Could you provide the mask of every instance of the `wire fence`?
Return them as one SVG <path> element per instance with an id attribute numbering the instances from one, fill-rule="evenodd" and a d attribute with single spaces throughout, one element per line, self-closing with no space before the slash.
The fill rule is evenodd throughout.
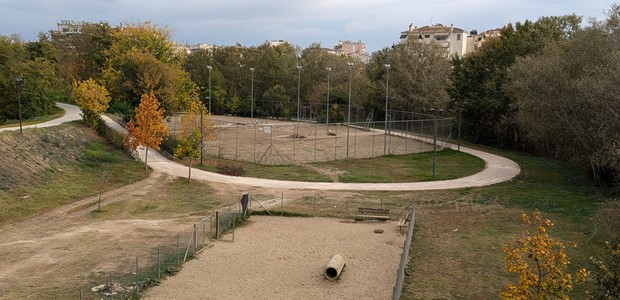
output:
<path id="1" fill-rule="evenodd" d="M 371 203 L 366 199 L 349 198 L 341 199 L 328 198 L 316 194 L 304 195 L 297 199 L 286 198 L 284 194 L 255 196 L 246 192 L 241 198 L 236 208 L 231 205 L 217 210 L 214 214 L 200 219 L 189 227 L 187 231 L 162 239 L 158 243 L 137 256 L 119 258 L 121 268 L 113 270 L 98 279 L 99 285 L 93 286 L 84 286 L 79 289 L 79 299 L 137 299 L 145 289 L 160 284 L 163 278 L 174 275 L 181 270 L 183 264 L 219 241 L 235 242 L 235 229 L 252 214 L 264 214 L 278 216 L 294 216 L 333 217 L 351 219 L 358 218 L 361 209 L 380 209 L 386 212 L 386 219 L 394 220 L 405 219 L 405 215 L 411 211 L 411 216 L 399 269 L 398 269 L 394 292 L 404 279 L 404 269 L 407 263 L 408 251 L 412 236 L 415 210 L 410 209 L 411 205 L 403 208 L 402 202 L 391 201 L 386 203 L 381 200 Z"/>
<path id="2" fill-rule="evenodd" d="M 171 236 L 162 240 L 155 246 L 138 256 L 119 258 L 122 268 L 111 271 L 106 277 L 99 280 L 102 284 L 92 287 L 88 286 L 79 288 L 79 299 L 100 299 L 104 297 L 108 299 L 138 299 L 142 291 L 149 287 L 159 285 L 164 277 L 172 276 L 179 272 L 183 264 L 210 246 L 227 232 L 232 232 L 234 238 L 234 230 L 250 215 L 239 210 L 231 211 L 229 206 L 229 211 L 216 211 L 215 215 L 203 218 L 193 224 L 188 231 Z"/>
<path id="3" fill-rule="evenodd" d="M 285 165 L 302 164 L 360 158 L 369 158 L 387 155 L 398 155 L 433 151 L 433 140 L 445 146 L 452 141 L 452 119 L 424 115 L 415 115 L 393 112 L 394 118 L 387 121 L 372 121 L 344 123 L 322 123 L 299 121 L 279 121 L 267 119 L 250 120 L 246 118 L 216 116 L 213 121 L 217 129 L 216 140 L 204 141 L 203 152 L 208 155 L 224 159 L 245 161 L 263 165 Z M 168 124 L 174 137 L 179 130 L 178 122 L 173 120 Z M 417 119 L 402 119 L 405 117 L 414 117 Z"/>

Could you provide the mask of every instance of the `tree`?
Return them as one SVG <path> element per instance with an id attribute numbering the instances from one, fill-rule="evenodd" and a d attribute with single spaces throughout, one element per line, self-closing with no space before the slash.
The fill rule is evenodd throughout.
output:
<path id="1" fill-rule="evenodd" d="M 181 123 L 181 129 L 177 136 L 179 142 L 174 151 L 175 156 L 182 159 L 189 158 L 189 168 L 188 181 L 191 177 L 191 173 L 192 163 L 194 159 L 202 159 L 201 154 L 201 148 L 205 141 L 210 141 L 215 140 L 217 132 L 215 126 L 210 118 L 210 114 L 202 103 L 198 101 L 193 101 L 190 105 L 187 112 L 182 116 Z"/>
<path id="2" fill-rule="evenodd" d="M 106 61 L 103 74 L 108 89 L 113 99 L 111 105 L 113 109 L 122 113 L 130 114 L 131 109 L 137 105 L 136 100 L 140 98 L 142 94 L 152 94 L 160 100 L 163 107 L 169 112 L 181 110 L 187 106 L 196 96 L 196 86 L 190 79 L 188 74 L 182 69 L 180 56 L 173 51 L 173 44 L 170 40 L 170 30 L 152 25 L 148 22 L 140 24 L 128 24 L 112 33 L 112 45 L 105 51 Z"/>
<path id="3" fill-rule="evenodd" d="M 135 120 L 131 120 L 128 124 L 128 144 L 134 152 L 140 144 L 146 148 L 145 161 L 145 171 L 148 167 L 148 153 L 149 147 L 159 151 L 159 146 L 161 142 L 168 133 L 167 128 L 163 122 L 164 114 L 164 110 L 155 96 L 151 94 L 144 94 L 141 98 L 139 106 L 135 110 Z"/>
<path id="4" fill-rule="evenodd" d="M 86 80 L 78 82 L 74 82 L 73 97 L 77 104 L 81 109 L 83 114 L 83 118 L 89 127 L 96 128 L 99 120 L 99 115 L 105 111 L 109 106 L 110 97 L 108 92 L 104 86 L 100 85 L 90 78 Z"/>
<path id="5" fill-rule="evenodd" d="M 598 258 L 590 257 L 591 273 L 591 278 L 596 287 L 595 291 L 588 291 L 587 293 L 590 299 L 620 299 L 620 242 L 615 243 L 606 242 L 607 250 L 604 261 Z"/>
<path id="6" fill-rule="evenodd" d="M 514 64 L 517 57 L 523 57 L 537 54 L 554 41 L 570 39 L 579 26 L 582 18 L 573 14 L 559 17 L 543 17 L 534 22 L 527 20 L 522 23 L 518 21 L 515 25 L 509 24 L 502 29 L 500 38 L 487 40 L 481 49 L 463 58 L 457 57 L 453 58 L 453 67 L 450 77 L 451 85 L 448 90 L 451 100 L 450 106 L 463 108 L 462 114 L 463 120 L 463 130 L 468 138 L 478 143 L 499 145 L 509 147 L 517 147 L 520 139 L 514 116 L 517 110 L 503 86 L 508 82 L 507 75 L 508 68 Z"/>
<path id="7" fill-rule="evenodd" d="M 527 227 L 517 238 L 515 242 L 504 246 L 506 270 L 511 273 L 518 273 L 518 282 L 514 284 L 510 282 L 500 294 L 501 299 L 548 299 L 553 298 L 568 299 L 567 293 L 573 289 L 573 281 L 580 283 L 584 281 L 587 276 L 586 270 L 582 268 L 577 271 L 574 280 L 572 275 L 566 270 L 571 261 L 566 253 L 564 243 L 555 240 L 548 235 L 547 229 L 554 225 L 549 219 L 544 219 L 539 211 L 535 210 L 531 219 L 527 214 L 522 213 L 522 220 Z M 575 243 L 568 243 L 572 247 L 576 247 Z"/>

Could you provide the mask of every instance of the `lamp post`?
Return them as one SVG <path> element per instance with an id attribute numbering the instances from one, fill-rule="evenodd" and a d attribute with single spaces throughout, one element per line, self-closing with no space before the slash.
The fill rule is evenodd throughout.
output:
<path id="1" fill-rule="evenodd" d="M 391 67 L 391 65 L 389 64 L 385 64 L 386 72 L 386 90 L 385 111 L 385 115 L 384 132 L 385 130 L 384 139 L 384 155 L 388 154 L 387 153 L 387 145 L 388 125 L 388 108 L 389 88 L 389 71 Z"/>
<path id="2" fill-rule="evenodd" d="M 18 77 L 15 78 L 15 79 L 18 103 L 18 114 L 20 130 L 20 134 L 24 133 L 23 132 L 22 129 L 22 119 L 21 106 L 20 91 L 22 80 L 22 78 Z"/>
<path id="3" fill-rule="evenodd" d="M 211 82 L 212 66 L 208 65 L 210 66 L 207 66 L 209 75 L 209 82 L 208 101 L 208 107 L 209 113 L 212 113 L 211 98 Z"/>
<path id="4" fill-rule="evenodd" d="M 253 118 L 254 106 L 253 87 L 253 83 L 254 73 L 255 69 L 253 68 L 249 68 L 249 69 L 251 72 L 251 117 L 252 123 L 254 120 Z"/>
<path id="5" fill-rule="evenodd" d="M 203 150 L 204 146 L 203 141 L 204 141 L 203 124 L 203 108 L 204 104 L 202 103 L 200 103 L 200 165 L 203 165 Z"/>
<path id="6" fill-rule="evenodd" d="M 327 84 L 327 108 L 326 127 L 326 133 L 329 134 L 329 118 L 330 104 L 329 106 L 330 100 L 330 79 L 331 79 L 330 75 L 332 70 L 330 66 L 326 68 L 327 72 L 327 79 L 328 77 Z"/>
<path id="7" fill-rule="evenodd" d="M 300 92 L 301 74 L 302 67 L 301 65 L 297 65 L 298 73 L 298 80 L 297 107 L 297 119 L 296 134 L 298 134 L 298 125 L 300 118 Z"/>
<path id="8" fill-rule="evenodd" d="M 348 106 L 347 128 L 347 136 L 346 155 L 347 160 L 349 156 L 349 136 L 350 126 L 351 106 L 351 98 L 352 78 L 352 71 L 354 64 L 355 63 L 349 62 L 347 64 L 349 67 L 350 72 L 349 85 Z"/>

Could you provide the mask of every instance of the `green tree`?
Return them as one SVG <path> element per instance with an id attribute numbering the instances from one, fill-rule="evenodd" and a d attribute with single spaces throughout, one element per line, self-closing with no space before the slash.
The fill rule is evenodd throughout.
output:
<path id="1" fill-rule="evenodd" d="M 73 97 L 77 105 L 81 108 L 84 121 L 92 128 L 96 128 L 100 118 L 100 114 L 104 112 L 109 106 L 110 96 L 104 86 L 98 84 L 92 79 L 87 79 L 86 81 L 74 82 Z"/>
<path id="2" fill-rule="evenodd" d="M 502 29 L 500 38 L 487 40 L 481 49 L 465 57 L 454 57 L 453 62 L 453 67 L 450 77 L 451 85 L 448 90 L 451 100 L 450 107 L 463 107 L 463 131 L 468 138 L 475 142 L 515 147 L 519 144 L 520 138 L 515 121 L 516 108 L 510 97 L 504 90 L 504 85 L 508 82 L 507 75 L 508 68 L 513 65 L 517 57 L 522 57 L 539 53 L 547 45 L 555 41 L 570 39 L 579 26 L 582 18 L 575 15 L 569 15 L 558 17 L 543 17 L 534 22 L 527 20 L 522 23 L 518 22 L 514 25 L 509 24 Z"/>
<path id="3" fill-rule="evenodd" d="M 167 128 L 163 122 L 164 116 L 164 108 L 160 107 L 160 103 L 154 95 L 150 94 L 144 94 L 141 98 L 140 104 L 135 110 L 135 119 L 130 121 L 127 126 L 128 132 L 128 143 L 131 149 L 134 151 L 141 145 L 146 148 L 145 159 L 145 170 L 148 170 L 148 151 L 150 147 L 158 151 L 161 142 L 168 133 Z"/>
<path id="4" fill-rule="evenodd" d="M 173 50 L 173 44 L 170 40 L 170 31 L 166 28 L 162 28 L 146 23 L 136 25 L 128 24 L 112 33 L 112 45 L 105 51 L 106 61 L 103 76 L 113 100 L 111 106 L 116 110 L 129 114 L 129 110 L 137 105 L 142 94 L 152 94 L 160 100 L 163 107 L 170 112 L 184 109 L 196 97 L 196 86 L 190 79 L 188 74 L 182 69 L 180 56 L 175 54 Z"/>

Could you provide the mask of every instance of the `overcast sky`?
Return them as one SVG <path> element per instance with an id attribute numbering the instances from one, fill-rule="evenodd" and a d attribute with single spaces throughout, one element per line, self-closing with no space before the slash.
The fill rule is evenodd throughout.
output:
<path id="1" fill-rule="evenodd" d="M 613 2 L 606 0 L 525 0 L 521 1 L 507 0 L 361 0 L 354 1 L 334 0 L 202 0 L 62 0 L 0 0 L 0 35 L 18 34 L 26 41 L 35 40 L 38 33 L 56 28 L 56 23 L 62 20 L 86 21 L 91 22 L 107 21 L 113 26 L 129 21 L 135 23 L 146 21 L 171 28 L 173 35 L 173 40 L 180 43 L 206 43 L 218 45 L 233 45 L 237 42 L 246 46 L 260 45 L 267 40 L 284 40 L 304 48 L 316 41 L 324 47 L 331 48 L 340 40 L 362 41 L 366 44 L 368 52 L 373 52 L 397 42 L 401 31 L 406 30 L 411 22 L 417 27 L 439 22 L 447 26 L 451 24 L 468 32 L 474 29 L 481 31 L 501 27 L 508 23 L 522 21 L 526 19 L 535 20 L 541 16 L 556 16 L 574 13 L 587 19 L 591 17 L 602 19 Z"/>

